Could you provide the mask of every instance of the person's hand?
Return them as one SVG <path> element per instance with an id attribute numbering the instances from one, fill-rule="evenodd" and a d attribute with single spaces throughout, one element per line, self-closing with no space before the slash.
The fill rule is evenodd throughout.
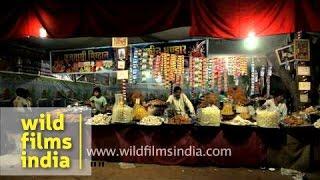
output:
<path id="1" fill-rule="evenodd" d="M 192 119 L 195 119 L 196 117 L 195 113 L 191 113 L 190 116 Z"/>

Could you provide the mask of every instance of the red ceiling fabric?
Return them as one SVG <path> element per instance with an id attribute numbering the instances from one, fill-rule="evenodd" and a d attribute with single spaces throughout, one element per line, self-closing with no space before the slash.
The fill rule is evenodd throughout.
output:
<path id="1" fill-rule="evenodd" d="M 83 24 L 82 34 L 86 36 L 91 34 L 93 30 L 96 36 L 141 36 L 150 33 L 162 31 L 170 28 L 191 25 L 187 22 L 189 21 L 188 8 L 186 0 L 172 0 L 150 1 L 143 1 L 130 1 L 126 2 L 120 1 L 92 1 L 89 6 L 84 6 L 84 21 L 87 24 Z"/>
<path id="2" fill-rule="evenodd" d="M 192 13 L 192 25 L 190 31 L 190 35 L 197 36 L 210 36 L 224 38 L 242 38 L 247 37 L 249 32 L 253 31 L 259 36 L 278 34 L 294 32 L 295 30 L 295 5 L 294 0 L 257 0 L 253 1 L 235 0 L 223 0 L 219 1 L 204 0 L 200 1 L 191 1 Z"/>
<path id="3" fill-rule="evenodd" d="M 79 2 L 71 1 L 63 1 L 63 3 L 57 1 L 47 0 L 42 1 L 38 1 L 37 3 L 34 3 L 32 7 L 36 14 L 36 18 L 40 21 L 42 25 L 47 31 L 49 37 L 60 38 L 73 37 L 82 36 L 78 31 L 81 27 L 81 15 L 82 11 L 81 6 Z"/>
<path id="4" fill-rule="evenodd" d="M 2 13 L 0 18 L 4 19 L 0 25 L 9 27 L 4 30 L 0 30 L 0 34 L 2 38 L 18 38 L 31 35 L 39 37 L 39 25 L 34 23 L 33 20 L 40 22 L 40 26 L 45 28 L 50 38 L 63 38 L 87 36 L 134 36 L 145 35 L 150 33 L 157 32 L 176 27 L 189 26 L 189 17 L 188 2 L 184 0 L 173 0 L 151 1 L 142 0 L 128 1 L 121 0 L 115 1 L 108 0 L 102 1 L 96 0 L 84 1 L 86 2 L 72 0 L 64 1 L 57 1 L 51 0 L 37 1 L 35 0 L 28 3 L 12 3 L 8 12 L 14 10 L 15 14 L 9 17 Z M 1 8 L 5 13 L 7 8 Z M 28 29 L 34 29 L 31 33 Z M 32 12 L 31 16 L 28 12 Z"/>
<path id="5" fill-rule="evenodd" d="M 4 4 L 0 7 L 0 39 L 17 38 L 29 36 L 34 36 L 39 37 L 39 28 L 44 26 L 50 38 L 63 38 L 87 36 L 139 36 L 172 28 L 184 26 L 191 26 L 190 31 L 190 36 L 211 36 L 221 38 L 245 38 L 251 30 L 259 36 L 271 35 L 295 32 L 300 30 L 305 31 L 320 31 L 320 0 L 257 0 L 253 1 L 245 0 L 167 0 L 156 1 L 138 0 L 133 1 L 117 0 L 109 0 L 101 1 L 97 0 L 85 1 L 77 1 L 73 0 L 63 1 L 46 0 L 40 1 L 35 0 L 25 1 L 18 1 L 12 0 L 8 3 Z"/>
<path id="6" fill-rule="evenodd" d="M 320 0 L 299 0 L 297 6 L 296 4 L 297 10 L 296 8 L 297 16 L 297 22 L 298 20 L 297 24 L 296 22 L 297 28 L 295 29 L 300 30 L 312 32 L 319 32 L 320 30 Z"/>
<path id="7" fill-rule="evenodd" d="M 11 2 L 7 3 L 3 3 L 0 7 L 0 39 L 4 39 L 15 38 L 31 36 L 39 36 L 39 28 L 41 27 L 41 23 L 35 15 L 34 11 L 30 8 L 29 9 L 30 5 L 24 2 L 18 3 L 20 4 L 15 4 L 14 2 Z"/>

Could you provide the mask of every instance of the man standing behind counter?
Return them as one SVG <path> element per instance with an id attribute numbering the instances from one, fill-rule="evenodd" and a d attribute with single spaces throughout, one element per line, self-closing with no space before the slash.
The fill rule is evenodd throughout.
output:
<path id="1" fill-rule="evenodd" d="M 173 94 L 169 96 L 166 102 L 171 105 L 173 105 L 175 109 L 178 114 L 185 115 L 187 114 L 186 109 L 186 105 L 189 111 L 191 117 L 195 117 L 195 112 L 194 108 L 192 104 L 188 98 L 182 91 L 181 87 L 177 86 L 175 88 L 174 86 Z"/>
<path id="2" fill-rule="evenodd" d="M 91 107 L 96 109 L 97 112 L 95 114 L 101 113 L 105 113 L 107 104 L 106 98 L 105 97 L 101 95 L 101 89 L 99 87 L 95 87 L 93 90 L 93 96 L 89 99 L 91 103 Z"/>

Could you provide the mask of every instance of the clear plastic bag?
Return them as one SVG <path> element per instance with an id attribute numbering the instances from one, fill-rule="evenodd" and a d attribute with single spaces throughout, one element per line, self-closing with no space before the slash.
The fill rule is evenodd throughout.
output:
<path id="1" fill-rule="evenodd" d="M 259 110 L 259 108 L 256 112 L 256 117 L 257 125 L 260 127 L 274 128 L 278 128 L 279 126 L 280 115 L 278 111 L 275 109 L 273 109 L 269 108 L 271 109 Z"/>
<path id="2" fill-rule="evenodd" d="M 202 108 L 198 109 L 197 117 L 199 121 L 200 124 L 203 125 L 220 126 L 221 119 L 221 115 L 220 111 L 217 107 L 213 106 L 209 106 L 211 107 Z"/>

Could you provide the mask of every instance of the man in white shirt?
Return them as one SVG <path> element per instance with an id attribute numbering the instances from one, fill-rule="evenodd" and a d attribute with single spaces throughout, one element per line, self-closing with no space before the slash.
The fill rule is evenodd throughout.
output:
<path id="1" fill-rule="evenodd" d="M 195 111 L 193 106 L 191 102 L 188 98 L 182 91 L 181 87 L 177 86 L 174 89 L 174 90 L 173 94 L 169 96 L 166 102 L 169 104 L 173 105 L 177 113 L 179 113 L 182 115 L 187 115 L 186 108 L 187 107 L 190 113 L 191 117 L 194 117 L 195 115 Z"/>
<path id="2" fill-rule="evenodd" d="M 284 101 L 283 95 L 279 95 L 274 98 L 270 99 L 265 102 L 263 106 L 264 106 L 269 109 L 278 111 L 280 114 L 281 118 L 285 118 L 283 117 L 287 116 L 287 110 L 288 112 L 286 104 Z"/>

